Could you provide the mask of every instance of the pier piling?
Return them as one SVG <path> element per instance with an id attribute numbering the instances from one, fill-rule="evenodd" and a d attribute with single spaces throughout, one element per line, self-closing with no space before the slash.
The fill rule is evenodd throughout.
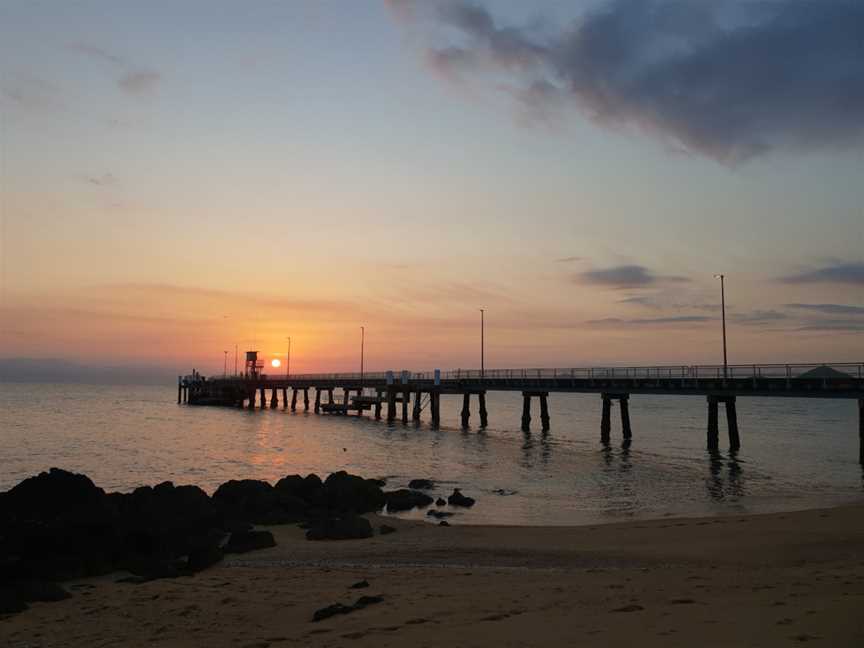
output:
<path id="1" fill-rule="evenodd" d="M 602 398 L 601 432 L 601 442 L 608 443 L 610 439 L 611 427 L 611 398 L 607 395 L 603 393 Z"/>
<path id="2" fill-rule="evenodd" d="M 550 419 L 548 407 L 548 394 L 544 393 L 539 396 L 540 401 L 541 421 L 541 427 L 544 432 L 550 430 Z"/>
<path id="3" fill-rule="evenodd" d="M 485 391 L 478 393 L 479 408 L 479 412 L 481 428 L 487 427 L 488 423 L 488 415 L 486 407 L 486 395 Z"/>
<path id="4" fill-rule="evenodd" d="M 619 398 L 620 411 L 622 426 L 622 433 L 625 440 L 631 439 L 632 433 L 629 412 L 629 395 L 624 395 Z"/>
<path id="5" fill-rule="evenodd" d="M 181 404 L 182 400 L 182 394 L 183 390 L 182 381 L 182 376 L 178 376 L 178 387 L 177 400 L 177 404 Z"/>
<path id="6" fill-rule="evenodd" d="M 412 420 L 418 423 L 421 419 L 422 395 L 422 391 L 418 390 L 414 394 L 414 399 L 412 413 Z"/>
<path id="7" fill-rule="evenodd" d="M 382 406 L 381 404 L 382 392 L 379 390 L 376 391 L 377 398 L 374 407 L 374 415 L 376 420 L 381 420 L 381 412 Z"/>
<path id="8" fill-rule="evenodd" d="M 310 408 L 310 404 L 309 393 L 308 388 L 303 388 L 304 404 L 304 411 L 308 412 Z"/>
<path id="9" fill-rule="evenodd" d="M 290 406 L 290 408 L 292 412 L 296 412 L 297 392 L 297 388 L 292 388 L 291 408 Z"/>
<path id="10" fill-rule="evenodd" d="M 737 418 L 736 399 L 733 395 L 733 397 L 726 397 L 725 402 L 729 443 L 729 450 L 734 452 L 740 449 L 740 441 Z"/>
<path id="11" fill-rule="evenodd" d="M 864 466 L 864 398 L 858 399 L 859 427 L 859 462 Z"/>
<path id="12" fill-rule="evenodd" d="M 430 393 L 430 399 L 431 421 L 433 426 L 436 427 L 440 425 L 440 392 L 434 391 Z"/>
<path id="13" fill-rule="evenodd" d="M 530 431 L 531 413 L 530 415 L 531 401 L 531 394 L 529 393 L 523 392 L 523 405 L 521 425 L 523 431 L 526 432 Z"/>
<path id="14" fill-rule="evenodd" d="M 470 393 L 463 393 L 463 403 L 461 413 L 461 423 L 463 428 L 467 428 L 469 426 L 470 412 Z"/>
<path id="15" fill-rule="evenodd" d="M 277 409 L 279 401 L 278 400 L 278 391 L 275 387 L 271 391 L 270 409 Z"/>
<path id="16" fill-rule="evenodd" d="M 395 389 L 391 388 L 387 390 L 387 422 L 389 423 L 394 421 L 396 417 L 396 393 Z"/>
<path id="17" fill-rule="evenodd" d="M 287 393 L 287 389 L 283 387 L 282 392 L 282 401 L 283 409 L 288 407 L 287 406 L 288 402 Z"/>
<path id="18" fill-rule="evenodd" d="M 708 396 L 708 418 L 707 441 L 707 449 L 710 451 L 715 451 L 719 449 L 719 437 L 718 414 L 718 397 Z"/>
<path id="19" fill-rule="evenodd" d="M 316 389 L 315 394 L 314 411 L 315 415 L 320 413 L 321 401 L 321 397 L 322 389 Z"/>
<path id="20" fill-rule="evenodd" d="M 267 406 L 266 388 L 262 385 L 260 388 L 260 405 L 261 409 L 265 409 Z"/>
<path id="21" fill-rule="evenodd" d="M 402 396 L 402 423 L 407 425 L 408 419 L 408 410 L 410 399 L 410 393 L 408 390 L 404 390 Z"/>

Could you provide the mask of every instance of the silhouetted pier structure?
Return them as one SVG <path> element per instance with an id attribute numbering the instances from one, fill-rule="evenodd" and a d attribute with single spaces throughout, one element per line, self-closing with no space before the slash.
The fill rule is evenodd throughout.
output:
<path id="1" fill-rule="evenodd" d="M 314 413 L 345 414 L 373 411 L 376 419 L 381 419 L 384 410 L 387 422 L 403 421 L 420 421 L 423 410 L 428 409 L 431 424 L 440 425 L 440 395 L 462 396 L 461 422 L 464 428 L 469 426 L 472 399 L 476 397 L 481 428 L 488 425 L 485 393 L 492 391 L 521 392 L 523 400 L 521 429 L 530 430 L 533 398 L 539 401 L 541 428 L 550 429 L 549 394 L 554 393 L 594 393 L 601 396 L 601 441 L 610 440 L 612 400 L 618 400 L 623 437 L 627 442 L 632 436 L 629 399 L 633 394 L 700 396 L 707 398 L 707 446 L 710 451 L 719 449 L 719 404 L 725 406 L 730 451 L 739 449 L 740 443 L 736 404 L 737 398 L 746 396 L 845 399 L 857 400 L 858 408 L 860 460 L 864 465 L 864 363 L 777 365 L 683 366 L 592 368 L 568 369 L 460 370 L 444 372 L 406 372 L 307 374 L 284 376 L 268 376 L 256 372 L 254 368 L 245 375 L 205 378 L 196 372 L 178 380 L 178 403 L 256 408 L 278 408 L 280 391 L 282 407 L 288 407 L 288 391 L 291 391 L 290 408 L 293 412 L 302 393 L 304 411 L 310 410 L 309 390 L 315 390 Z M 341 390 L 341 399 L 335 399 L 336 390 Z"/>

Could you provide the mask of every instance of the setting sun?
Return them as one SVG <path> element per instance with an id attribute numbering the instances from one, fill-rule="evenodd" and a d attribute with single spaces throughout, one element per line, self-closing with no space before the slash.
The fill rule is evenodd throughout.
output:
<path id="1" fill-rule="evenodd" d="M 277 368 L 281 366 L 281 362 L 278 358 L 274 358 L 271 362 L 271 366 L 275 368 Z"/>

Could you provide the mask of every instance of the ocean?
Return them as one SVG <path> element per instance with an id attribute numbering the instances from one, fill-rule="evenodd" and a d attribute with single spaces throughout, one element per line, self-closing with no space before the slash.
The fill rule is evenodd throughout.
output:
<path id="1" fill-rule="evenodd" d="M 452 517 L 452 524 L 573 525 L 674 516 L 736 514 L 800 509 L 864 501 L 864 473 L 858 462 L 857 402 L 844 400 L 738 398 L 738 413 L 742 447 L 734 458 L 726 452 L 725 421 L 721 410 L 721 455 L 712 457 L 705 449 L 707 409 L 705 398 L 681 396 L 632 396 L 630 406 L 634 440 L 623 448 L 617 406 L 613 411 L 612 442 L 607 447 L 600 443 L 601 400 L 598 395 L 550 394 L 551 431 L 544 433 L 539 430 L 539 410 L 533 413 L 534 428 L 529 435 L 520 431 L 521 397 L 519 393 L 488 393 L 489 428 L 480 431 L 475 400 L 470 429 L 462 430 L 458 422 L 462 398 L 442 396 L 440 429 L 422 424 L 390 424 L 365 416 L 329 416 L 284 410 L 244 410 L 176 405 L 176 387 L 0 383 L 0 490 L 6 490 L 24 478 L 54 466 L 87 474 L 103 489 L 124 491 L 169 480 L 179 484 L 197 484 L 209 492 L 228 479 L 255 478 L 274 482 L 287 474 L 328 473 L 342 469 L 365 476 L 387 478 L 388 488 L 404 487 L 411 478 L 430 477 L 440 484 L 435 494 L 449 494 L 455 486 L 478 500 L 475 506 Z M 413 511 L 404 516 L 422 518 L 425 512 Z"/>

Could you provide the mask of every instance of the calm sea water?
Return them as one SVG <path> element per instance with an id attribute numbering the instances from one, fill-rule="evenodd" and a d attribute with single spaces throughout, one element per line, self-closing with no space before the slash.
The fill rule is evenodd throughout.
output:
<path id="1" fill-rule="evenodd" d="M 552 431 L 520 432 L 521 395 L 489 393 L 489 429 L 463 431 L 458 427 L 461 399 L 442 397 L 442 428 L 385 423 L 366 417 L 333 417 L 279 410 L 253 411 L 176 405 L 176 387 L 0 384 L 0 491 L 52 465 L 86 473 L 107 490 L 125 490 L 166 480 L 198 484 L 209 491 L 230 478 L 257 478 L 274 481 L 287 474 L 326 473 L 341 469 L 372 477 L 386 477 L 391 488 L 405 485 L 412 477 L 430 477 L 440 481 L 442 494 L 457 486 L 479 500 L 473 510 L 460 512 L 453 522 L 534 525 L 578 524 L 673 515 L 714 514 L 788 510 L 864 500 L 864 476 L 858 462 L 857 403 L 848 401 L 741 398 L 738 402 L 742 449 L 736 458 L 711 459 L 705 449 L 706 404 L 704 398 L 635 396 L 630 399 L 634 438 L 630 449 L 622 449 L 618 411 L 613 411 L 612 445 L 604 448 L 599 441 L 600 399 L 595 395 L 550 395 Z"/>

